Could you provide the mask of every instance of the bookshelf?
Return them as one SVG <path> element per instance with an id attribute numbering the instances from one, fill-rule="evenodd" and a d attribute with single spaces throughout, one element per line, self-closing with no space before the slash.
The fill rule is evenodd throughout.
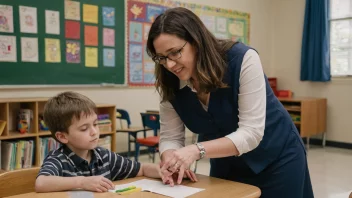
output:
<path id="1" fill-rule="evenodd" d="M 41 163 L 40 160 L 41 145 L 40 144 L 40 138 L 51 137 L 50 131 L 44 131 L 40 130 L 39 121 L 39 115 L 43 113 L 45 104 L 49 98 L 15 98 L 1 99 L 0 97 L 0 120 L 6 121 L 6 125 L 2 132 L 0 130 L 0 139 L 1 143 L 6 142 L 13 142 L 21 140 L 30 140 L 34 142 L 34 155 L 32 165 L 32 167 L 39 167 Z M 116 113 L 116 109 L 115 105 L 109 104 L 97 104 L 97 108 L 98 114 L 108 114 L 111 121 L 111 127 L 109 131 L 100 131 L 100 137 L 111 136 L 110 140 L 111 146 L 111 150 L 116 153 Z M 31 128 L 29 132 L 22 134 L 16 130 L 17 120 L 17 116 L 18 112 L 21 108 L 30 109 L 33 113 L 33 118 L 31 121 Z M 0 169 L 0 173 L 5 172 L 3 169 Z"/>
<path id="2" fill-rule="evenodd" d="M 292 118 L 299 132 L 301 137 L 307 138 L 307 146 L 309 146 L 309 138 L 315 135 L 322 134 L 323 142 L 323 146 L 325 146 L 326 137 L 327 107 L 327 98 L 283 98 L 278 97 L 279 101 L 283 104 L 284 108 L 288 111 Z"/>

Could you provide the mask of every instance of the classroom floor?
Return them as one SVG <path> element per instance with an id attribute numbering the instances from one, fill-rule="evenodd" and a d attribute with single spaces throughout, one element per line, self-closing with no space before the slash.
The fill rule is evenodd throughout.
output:
<path id="1" fill-rule="evenodd" d="M 315 197 L 320 198 L 348 198 L 349 193 L 352 192 L 352 150 L 342 149 L 333 148 L 329 147 L 324 148 L 315 146 L 311 146 L 311 147 L 308 151 L 307 155 L 310 173 Z M 209 170 L 210 166 L 208 160 L 199 160 L 197 168 L 197 174 L 209 175 Z M 149 160 L 147 155 L 143 155 L 139 158 L 141 162 L 148 162 Z M 156 156 L 156 164 L 160 161 Z"/>

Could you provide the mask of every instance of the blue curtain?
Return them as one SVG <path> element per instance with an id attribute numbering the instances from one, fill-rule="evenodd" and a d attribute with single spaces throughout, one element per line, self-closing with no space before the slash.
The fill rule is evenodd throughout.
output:
<path id="1" fill-rule="evenodd" d="M 330 81 L 331 76 L 330 73 L 330 38 L 329 15 L 329 0 L 306 0 L 305 14 L 303 34 L 301 56 L 301 73 L 300 77 L 301 81 L 323 81 L 321 82 Z"/>

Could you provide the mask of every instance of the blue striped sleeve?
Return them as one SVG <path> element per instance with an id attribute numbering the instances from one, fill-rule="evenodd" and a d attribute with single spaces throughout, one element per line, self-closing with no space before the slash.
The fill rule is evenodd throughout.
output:
<path id="1" fill-rule="evenodd" d="M 39 172 L 37 177 L 41 175 L 50 176 L 63 176 L 62 169 L 62 163 L 60 159 L 52 152 L 45 158 Z"/>
<path id="2" fill-rule="evenodd" d="M 109 153 L 108 154 L 110 166 L 111 178 L 113 181 L 128 178 L 135 177 L 138 173 L 140 169 L 141 166 L 139 162 L 133 161 L 127 158 L 121 156 L 113 152 L 109 151 L 108 150 Z"/>

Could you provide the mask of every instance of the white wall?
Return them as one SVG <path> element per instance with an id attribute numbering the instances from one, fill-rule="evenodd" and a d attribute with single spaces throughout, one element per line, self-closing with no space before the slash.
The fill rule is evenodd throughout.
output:
<path id="1" fill-rule="evenodd" d="M 139 113 L 144 111 L 147 109 L 158 109 L 158 96 L 154 88 L 74 88 L 42 88 L 40 89 L 0 89 L 0 98 L 25 97 L 50 97 L 60 92 L 70 90 L 79 92 L 86 95 L 98 103 L 110 103 L 115 104 L 119 108 L 123 108 L 129 111 L 132 120 L 132 124 L 137 125 L 141 125 L 141 121 Z M 266 72 L 270 73 L 272 65 L 271 60 L 271 33 L 268 27 L 270 23 L 270 14 L 271 6 L 268 4 L 269 0 L 223 0 L 216 1 L 210 0 L 196 0 L 192 1 L 186 1 L 184 2 L 197 3 L 201 3 L 207 5 L 230 9 L 247 12 L 251 13 L 250 36 L 250 44 L 257 49 L 261 55 L 263 66 Z M 118 143 L 117 147 L 119 152 L 123 151 L 127 151 L 126 135 L 118 135 Z"/>
<path id="2" fill-rule="evenodd" d="M 273 0 L 272 32 L 273 36 L 272 45 L 273 51 L 271 59 L 274 69 L 273 74 L 278 77 L 278 83 L 279 89 L 292 89 L 295 96 L 305 96 L 324 97 L 328 99 L 327 124 L 327 140 L 352 143 L 352 127 L 351 123 L 352 103 L 352 91 L 351 93 L 352 78 L 347 78 L 343 79 L 339 78 L 333 78 L 331 82 L 326 83 L 316 82 L 304 82 L 300 81 L 300 67 L 301 47 L 303 27 L 305 6 L 305 0 Z"/>

